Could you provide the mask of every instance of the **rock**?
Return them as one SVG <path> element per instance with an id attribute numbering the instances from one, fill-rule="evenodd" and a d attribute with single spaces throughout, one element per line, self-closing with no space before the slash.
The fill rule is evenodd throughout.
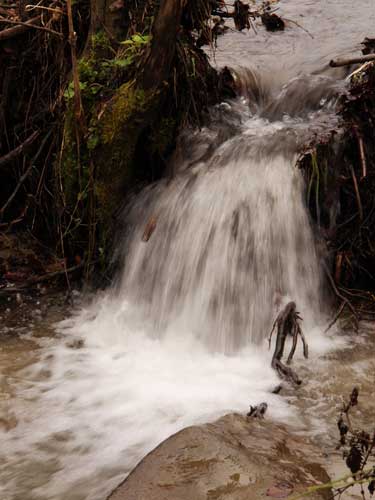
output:
<path id="1" fill-rule="evenodd" d="M 272 14 L 265 12 L 267 13 L 262 14 L 261 17 L 262 22 L 265 26 L 268 31 L 283 31 L 285 28 L 285 24 L 283 20 L 278 16 L 276 14 Z"/>
<path id="2" fill-rule="evenodd" d="M 266 496 L 282 498 L 289 495 L 304 492 L 308 486 L 330 482 L 330 478 L 320 463 L 322 457 L 319 450 L 304 438 L 292 435 L 286 427 L 264 420 L 253 419 L 249 421 L 246 417 L 236 414 L 230 414 L 213 423 L 186 428 L 165 441 L 143 459 L 128 477 L 112 493 L 106 500 L 264 500 Z M 330 498 L 330 490 L 323 490 L 310 495 L 309 500 L 326 499 Z"/>

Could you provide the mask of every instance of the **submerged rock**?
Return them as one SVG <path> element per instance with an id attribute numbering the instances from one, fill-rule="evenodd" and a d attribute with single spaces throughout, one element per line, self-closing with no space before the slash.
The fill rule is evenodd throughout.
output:
<path id="1" fill-rule="evenodd" d="M 213 423 L 186 428 L 165 441 L 143 459 L 128 477 L 112 493 L 107 500 L 259 500 L 268 496 L 282 498 L 304 492 L 310 486 L 329 482 L 330 478 L 320 463 L 320 451 L 304 438 L 291 435 L 286 427 L 264 420 L 253 420 L 237 414 L 230 414 Z M 330 490 L 322 490 L 308 496 L 310 500 L 330 498 Z"/>

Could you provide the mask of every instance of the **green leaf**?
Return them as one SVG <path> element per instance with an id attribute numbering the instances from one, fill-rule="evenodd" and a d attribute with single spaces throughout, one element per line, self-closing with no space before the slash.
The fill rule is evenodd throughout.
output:
<path id="1" fill-rule="evenodd" d="M 90 151 L 91 150 L 95 149 L 99 142 L 99 137 L 95 135 L 90 135 L 87 141 L 87 147 Z"/>
<path id="2" fill-rule="evenodd" d="M 149 43 L 151 39 L 151 36 L 149 35 L 134 34 L 131 38 L 132 39 L 128 39 L 121 42 L 122 45 L 144 45 Z"/>
<path id="3" fill-rule="evenodd" d="M 96 85 L 92 85 L 90 88 L 90 91 L 92 95 L 96 95 L 102 88 L 104 86 L 97 84 Z"/>
<path id="4" fill-rule="evenodd" d="M 143 36 L 139 34 L 136 34 L 132 36 L 132 40 L 137 44 L 145 44 L 149 42 L 150 36 L 144 35 L 146 36 Z"/>
<path id="5" fill-rule="evenodd" d="M 113 65 L 118 67 L 123 68 L 130 66 L 133 62 L 134 61 L 134 57 L 133 55 L 129 55 L 129 56 L 123 59 L 114 59 L 113 61 Z"/>
<path id="6" fill-rule="evenodd" d="M 70 82 L 68 86 L 63 95 L 65 99 L 72 99 L 74 96 L 74 86 L 73 82 Z"/>

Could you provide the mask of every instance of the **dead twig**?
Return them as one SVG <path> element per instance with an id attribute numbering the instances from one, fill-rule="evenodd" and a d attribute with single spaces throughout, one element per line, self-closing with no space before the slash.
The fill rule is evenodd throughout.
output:
<path id="1" fill-rule="evenodd" d="M 59 38 L 63 38 L 62 33 L 56 31 L 49 28 L 32 23 L 31 20 L 24 22 L 0 18 L 0 23 L 13 24 L 27 29 L 32 28 L 39 30 L 44 31 L 59 37 Z M 0 39 L 10 38 L 8 29 L 0 32 Z M 21 33 L 26 30 L 17 30 L 16 35 Z M 13 34 L 10 36 L 15 36 L 13 29 Z M 39 15 L 38 18 L 33 18 L 40 20 Z"/>
<path id="2" fill-rule="evenodd" d="M 373 61 L 375 60 L 375 54 L 368 54 L 370 55 L 361 56 L 345 59 L 341 59 L 331 60 L 329 64 L 332 67 L 339 67 L 349 65 L 366 62 Z"/>
<path id="3" fill-rule="evenodd" d="M 0 158 L 0 167 L 12 161 L 25 151 L 25 149 L 32 144 L 39 135 L 41 133 L 38 131 L 34 131 L 26 140 L 14 149 Z"/>

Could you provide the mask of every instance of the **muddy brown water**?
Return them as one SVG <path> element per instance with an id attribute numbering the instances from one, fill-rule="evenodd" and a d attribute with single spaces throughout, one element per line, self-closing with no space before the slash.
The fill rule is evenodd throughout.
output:
<path id="1" fill-rule="evenodd" d="M 187 425 L 213 420 L 230 411 L 245 412 L 248 405 L 266 398 L 269 404 L 269 418 L 289 423 L 294 432 L 309 436 L 326 452 L 328 472 L 337 477 L 346 472 L 335 446 L 337 442 L 336 419 L 343 395 L 348 395 L 354 385 L 360 386 L 360 403 L 354 417 L 367 429 L 374 425 L 374 324 L 361 324 L 360 335 L 337 333 L 327 340 L 312 328 L 308 331 L 312 349 L 312 361 L 306 366 L 297 358 L 296 367 L 305 383 L 297 392 L 286 388 L 279 397 L 268 394 L 277 379 L 268 367 L 269 358 L 262 346 L 259 332 L 242 332 L 245 315 L 235 315 L 227 303 L 233 292 L 233 276 L 228 276 L 232 288 L 223 301 L 218 297 L 211 301 L 207 293 L 226 277 L 221 259 L 228 251 L 225 228 L 215 227 L 215 237 L 221 238 L 220 252 L 212 253 L 210 273 L 201 277 L 205 285 L 197 301 L 191 281 L 194 269 L 211 248 L 200 252 L 179 233 L 179 226 L 173 226 L 174 243 L 155 234 L 152 241 L 162 251 L 168 251 L 177 264 L 173 269 L 163 268 L 163 262 L 139 259 L 137 237 L 125 250 L 131 249 L 134 266 L 125 283 L 95 301 L 93 305 L 58 327 L 53 326 L 72 312 L 60 299 L 36 298 L 23 306 L 12 301 L 2 305 L 0 341 L 0 499 L 7 500 L 102 500 L 147 452 L 168 436 Z M 295 142 L 307 139 L 313 131 L 331 126 L 335 119 L 332 92 L 345 87 L 346 70 L 330 69 L 327 64 L 331 58 L 358 53 L 362 39 L 373 34 L 375 23 L 375 4 L 373 0 L 321 0 L 307 1 L 286 0 L 279 3 L 279 14 L 301 25 L 303 29 L 288 20 L 285 32 L 268 33 L 257 23 L 257 32 L 227 33 L 218 43 L 215 60 L 218 65 L 247 68 L 263 86 L 268 102 L 258 102 L 255 110 L 244 101 L 223 105 L 215 114 L 215 127 L 193 136 L 195 143 L 188 153 L 197 156 L 193 179 L 177 201 L 182 202 L 187 191 L 195 202 L 195 211 L 202 201 L 203 214 L 186 209 L 183 233 L 200 235 L 208 222 L 205 198 L 198 189 L 222 189 L 226 196 L 237 197 L 236 185 L 224 182 L 234 164 L 230 156 L 234 150 L 240 161 L 256 145 L 256 162 L 276 170 L 272 173 L 299 193 L 299 179 L 288 177 L 288 166 L 292 165 Z M 311 241 L 311 235 L 290 226 L 290 243 L 294 257 L 286 260 L 288 275 L 280 274 L 281 283 L 289 292 L 295 290 L 295 265 L 300 255 L 310 276 L 309 288 L 301 289 L 300 300 L 307 303 L 311 297 L 314 311 L 309 321 L 324 320 L 324 295 L 312 297 L 313 289 L 319 294 L 319 281 L 311 270 L 319 269 L 318 255 L 301 247 L 301 241 Z M 151 332 L 137 309 L 119 296 L 129 283 L 141 294 L 150 295 Z M 212 176 L 207 180 L 199 162 L 201 150 L 208 144 L 214 145 L 218 135 L 223 173 L 215 178 L 215 157 L 208 163 Z M 160 185 L 139 197 L 157 206 L 159 190 L 165 197 L 167 214 L 177 213 L 174 203 L 179 187 L 178 182 L 170 188 Z M 207 315 L 202 332 L 195 311 L 206 299 L 212 311 L 231 311 L 218 325 Z M 274 190 L 272 181 L 263 203 L 274 210 L 284 193 Z M 171 301 L 184 309 L 183 321 L 172 323 L 167 313 Z M 233 199 L 223 197 L 221 207 L 213 200 L 208 209 L 231 212 Z M 258 306 L 261 318 L 251 319 L 266 324 L 273 312 L 265 299 L 263 308 Z M 180 272 L 181 286 L 169 290 L 170 280 L 159 281 L 174 271 Z M 228 336 L 224 327 L 229 317 L 238 326 L 236 334 Z M 283 157 L 275 163 L 261 155 L 268 149 Z M 261 297 L 250 286 L 245 291 L 254 302 L 261 304 Z M 238 197 L 247 200 L 246 183 L 239 183 Z M 300 227 L 304 226 L 303 206 L 297 203 Z M 263 287 L 267 291 L 278 273 L 274 271 Z M 277 255 L 264 248 L 271 264 L 277 261 Z M 167 316 L 169 330 L 162 338 L 160 331 Z M 251 91 L 255 85 L 245 77 L 244 83 Z M 142 274 L 142 266 L 151 263 L 150 272 Z M 172 248 L 185 249 L 178 259 Z M 229 135 L 216 133 L 223 128 L 232 129 Z M 134 219 L 144 213 L 134 206 Z M 186 325 L 193 326 L 194 336 L 186 332 Z M 144 230 L 144 221 L 142 217 L 137 232 Z M 192 262 L 190 270 L 183 266 L 184 262 Z M 229 352 L 239 348 L 243 349 L 240 354 Z M 238 267 L 245 262 L 240 254 Z"/>

